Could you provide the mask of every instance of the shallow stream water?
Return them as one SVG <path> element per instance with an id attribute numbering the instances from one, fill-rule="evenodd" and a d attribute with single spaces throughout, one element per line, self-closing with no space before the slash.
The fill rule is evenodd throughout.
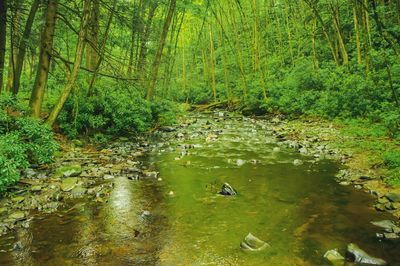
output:
<path id="1" fill-rule="evenodd" d="M 338 185 L 333 179 L 340 166 L 331 160 L 317 160 L 282 147 L 278 150 L 275 138 L 264 130 L 263 123 L 241 118 L 215 119 L 199 116 L 194 124 L 169 134 L 175 136 L 179 133 L 179 138 L 155 141 L 153 150 L 142 160 L 159 171 L 159 179 L 146 179 L 133 181 L 123 176 L 113 179 L 115 186 L 107 203 L 99 204 L 87 199 L 74 200 L 68 203 L 70 207 L 53 214 L 38 214 L 31 222 L 29 228 L 18 230 L 2 237 L 0 241 L 0 265 L 324 265 L 330 265 L 323 257 L 325 251 L 336 248 L 343 254 L 348 243 L 355 243 L 372 255 L 386 260 L 392 265 L 400 265 L 399 242 L 381 241 L 374 235 L 381 230 L 369 223 L 376 220 L 391 219 L 387 214 L 379 213 L 372 209 L 373 198 L 364 192 Z M 245 252 L 240 249 L 240 243 L 249 232 L 268 243 L 269 247 L 261 252 Z M 224 182 L 231 184 L 238 192 L 238 196 L 226 197 L 216 194 Z M 302 165 L 293 165 L 295 159 L 303 161 Z M 16 242 L 20 243 L 18 248 L 11 251 Z"/>

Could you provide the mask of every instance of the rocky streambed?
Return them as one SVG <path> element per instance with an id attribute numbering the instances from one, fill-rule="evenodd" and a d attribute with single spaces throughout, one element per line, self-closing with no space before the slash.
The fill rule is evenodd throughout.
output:
<path id="1" fill-rule="evenodd" d="M 348 163 L 353 156 L 334 148 L 329 139 L 335 130 L 329 127 L 320 131 L 318 136 L 304 136 L 293 130 L 289 123 L 277 118 L 270 120 L 246 118 L 219 111 L 208 114 L 192 114 L 185 118 L 179 126 L 161 128 L 149 138 L 122 138 L 101 149 L 75 147 L 65 151 L 54 164 L 45 169 L 31 168 L 24 173 L 24 178 L 0 200 L 0 265 L 7 265 L 92 265 L 105 264 L 130 265 L 134 264 L 157 265 L 215 264 L 222 265 L 329 265 L 330 261 L 342 266 L 345 262 L 344 257 L 349 248 L 356 256 L 346 258 L 354 261 L 364 254 L 377 259 L 384 259 L 393 265 L 400 264 L 400 258 L 397 253 L 399 229 L 397 222 L 389 214 L 376 212 L 372 207 L 375 194 L 385 207 L 395 214 L 396 201 L 388 191 L 368 187 L 377 180 L 374 176 L 358 173 L 351 169 L 343 169 L 337 162 Z M 241 246 L 253 246 L 253 242 L 262 243 L 261 247 L 252 248 L 255 252 L 244 252 Z M 235 193 L 217 193 L 228 190 Z"/>

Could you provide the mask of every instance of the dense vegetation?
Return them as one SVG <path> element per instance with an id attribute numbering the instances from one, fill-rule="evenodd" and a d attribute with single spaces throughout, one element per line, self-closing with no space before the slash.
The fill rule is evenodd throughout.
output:
<path id="1" fill-rule="evenodd" d="M 218 102 L 247 114 L 283 114 L 293 118 L 304 115 L 330 119 L 359 119 L 368 123 L 380 123 L 383 136 L 394 139 L 399 137 L 400 119 L 399 95 L 400 91 L 400 2 L 369 0 L 305 0 L 297 1 L 281 0 L 221 1 L 131 0 L 120 1 L 82 0 L 65 1 L 61 0 L 0 0 L 0 91 L 1 95 L 0 144 L 0 188 L 18 178 L 18 171 L 31 163 L 48 163 L 56 147 L 49 126 L 73 139 L 83 133 L 102 140 L 109 135 L 122 135 L 145 132 L 154 127 L 173 123 L 180 109 L 176 103 L 211 104 Z M 399 169 L 399 152 L 395 150 L 387 153 L 383 159 L 389 168 Z"/>

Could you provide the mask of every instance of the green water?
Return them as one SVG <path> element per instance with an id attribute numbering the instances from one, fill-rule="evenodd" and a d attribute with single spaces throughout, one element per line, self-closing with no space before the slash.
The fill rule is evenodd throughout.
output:
<path id="1" fill-rule="evenodd" d="M 393 265 L 400 265 L 400 256 L 396 251 L 400 246 L 398 242 L 381 242 L 374 236 L 379 229 L 371 225 L 370 221 L 392 218 L 371 209 L 373 198 L 364 192 L 337 185 L 333 178 L 338 169 L 338 164 L 328 160 L 315 161 L 312 157 L 305 157 L 282 147 L 280 151 L 273 151 L 277 146 L 276 140 L 264 130 L 265 122 L 239 119 L 229 119 L 217 122 L 207 130 L 206 118 L 198 118 L 196 124 L 179 130 L 186 136 L 179 140 L 174 138 L 157 143 L 146 159 L 146 163 L 160 172 L 161 180 L 151 179 L 132 181 L 123 176 L 113 180 L 115 187 L 108 202 L 102 205 L 85 200 L 69 203 L 76 208 L 50 215 L 38 215 L 27 229 L 21 229 L 0 239 L 0 249 L 8 250 L 17 240 L 23 244 L 23 250 L 0 253 L 0 265 L 330 265 L 322 258 L 326 250 L 337 248 L 343 254 L 347 243 L 354 242 L 371 254 L 385 259 Z M 259 252 L 245 252 L 240 249 L 240 243 L 249 232 L 268 243 L 271 247 Z M 239 193 L 236 197 L 226 197 L 216 194 L 224 182 L 230 183 Z M 216 130 L 222 130 L 216 141 L 205 141 Z M 292 165 L 295 159 L 302 159 L 305 164 L 298 166 Z M 141 218 L 142 211 L 150 211 L 150 218 Z M 186 149 L 181 146 L 195 144 L 194 148 Z M 243 160 L 244 164 L 239 166 L 236 160 Z"/>

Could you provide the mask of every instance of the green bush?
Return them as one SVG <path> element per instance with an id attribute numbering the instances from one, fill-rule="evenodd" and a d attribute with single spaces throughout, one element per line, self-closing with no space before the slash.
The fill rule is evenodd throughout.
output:
<path id="1" fill-rule="evenodd" d="M 393 151 L 389 151 L 384 154 L 384 161 L 385 165 L 392 169 L 400 167 L 400 151 L 395 151 L 395 150 Z"/>
<path id="2" fill-rule="evenodd" d="M 7 186 L 17 181 L 20 177 L 20 171 L 32 164 L 42 164 L 51 162 L 54 152 L 58 149 L 58 145 L 54 138 L 52 130 L 47 126 L 32 118 L 23 116 L 23 110 L 20 109 L 18 104 L 13 98 L 6 94 L 0 96 L 0 191 L 4 190 Z"/>
<path id="3" fill-rule="evenodd" d="M 153 102 L 147 101 L 140 93 L 128 90 L 108 91 L 101 90 L 95 97 L 87 97 L 86 95 L 80 94 L 75 97 L 71 97 L 66 104 L 58 119 L 59 125 L 62 131 L 70 137 L 75 138 L 79 134 L 94 135 L 98 133 L 117 135 L 122 135 L 142 133 L 148 131 L 154 124 L 165 125 L 174 123 L 177 116 L 180 112 L 178 105 L 169 101 L 162 99 L 157 99 Z"/>

